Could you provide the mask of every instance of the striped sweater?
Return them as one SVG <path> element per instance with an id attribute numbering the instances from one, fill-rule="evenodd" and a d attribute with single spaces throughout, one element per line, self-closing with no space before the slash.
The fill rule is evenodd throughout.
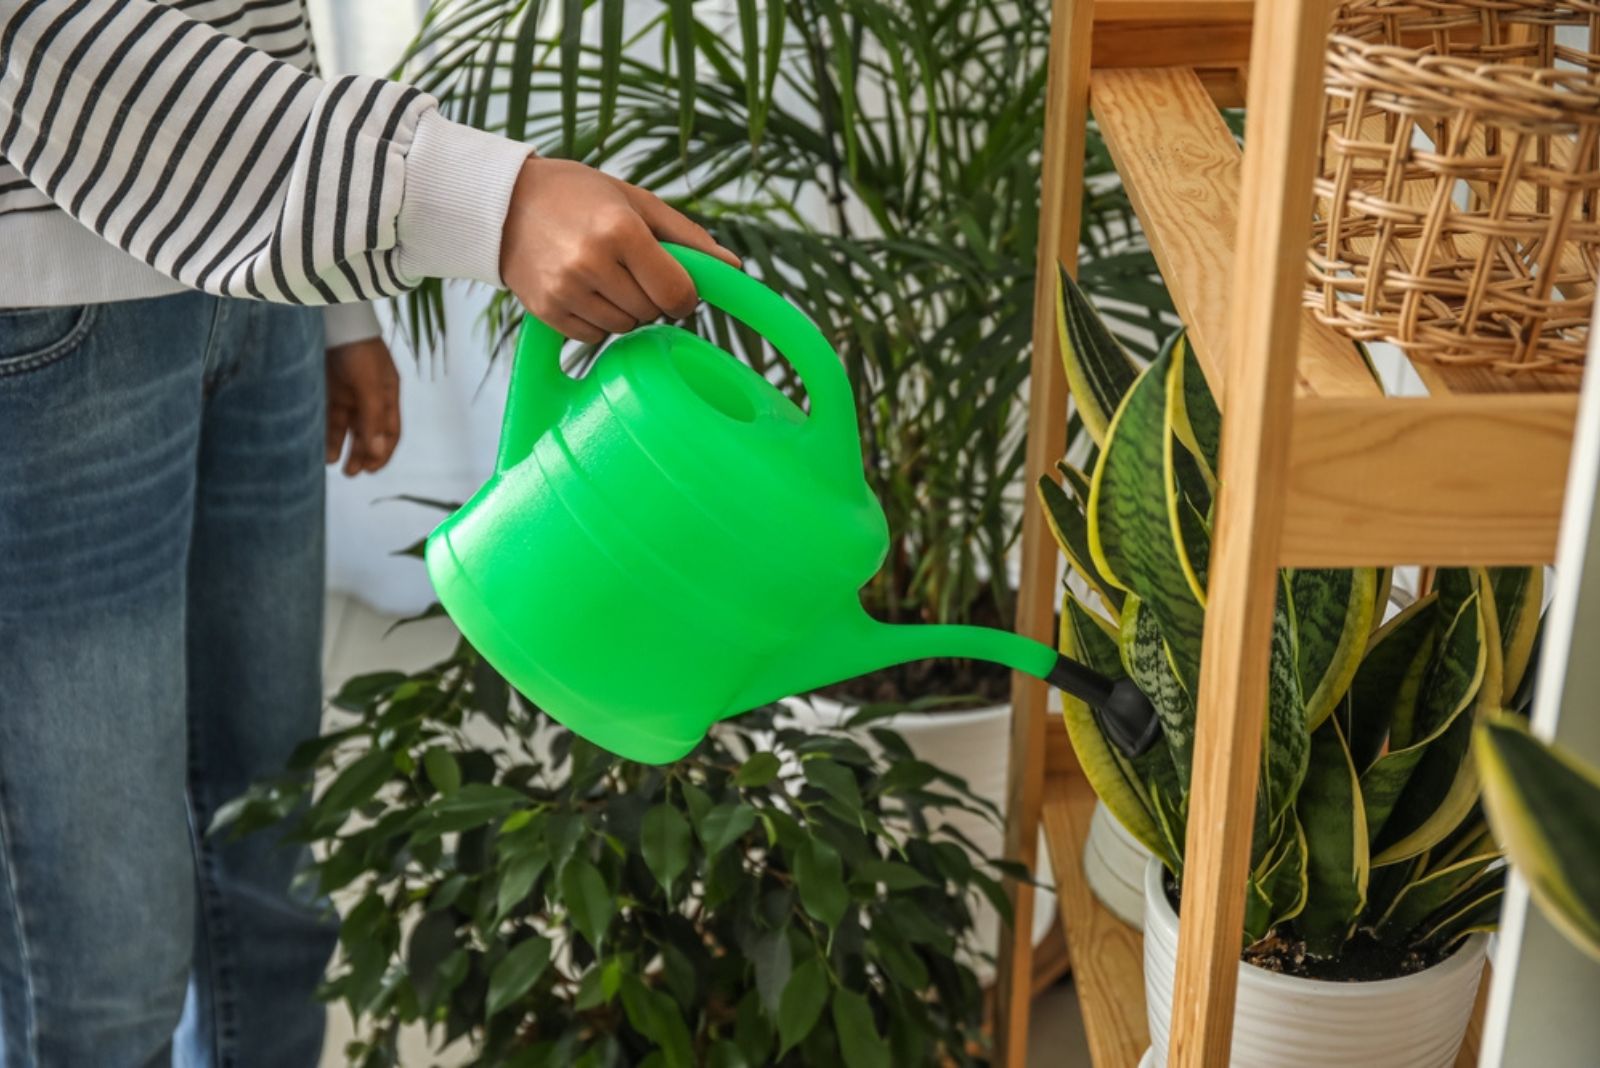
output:
<path id="1" fill-rule="evenodd" d="M 498 285 L 500 232 L 513 184 L 528 151 L 524 146 L 446 120 L 432 97 L 407 86 L 367 76 L 319 80 L 303 0 L 0 0 L 0 307 L 96 302 L 153 295 L 190 287 L 224 295 L 309 305 L 364 301 L 401 292 L 428 277 L 467 278 Z"/>

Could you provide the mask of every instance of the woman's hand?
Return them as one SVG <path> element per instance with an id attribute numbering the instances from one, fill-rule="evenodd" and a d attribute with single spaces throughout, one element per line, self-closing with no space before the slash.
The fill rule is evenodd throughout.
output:
<path id="1" fill-rule="evenodd" d="M 333 347 L 326 351 L 327 411 L 326 462 L 333 465 L 345 451 L 345 438 L 349 437 L 349 447 L 343 470 L 347 476 L 380 470 L 389 462 L 400 437 L 399 380 L 389 349 L 379 337 Z"/>
<path id="2" fill-rule="evenodd" d="M 650 193 L 576 162 L 529 157 L 515 185 L 503 232 L 500 267 L 503 280 L 530 312 L 566 336 L 593 344 L 662 316 L 681 318 L 692 313 L 698 297 L 686 270 L 659 245 L 664 240 L 691 247 L 738 266 L 739 258 L 718 244 L 704 229 Z"/>

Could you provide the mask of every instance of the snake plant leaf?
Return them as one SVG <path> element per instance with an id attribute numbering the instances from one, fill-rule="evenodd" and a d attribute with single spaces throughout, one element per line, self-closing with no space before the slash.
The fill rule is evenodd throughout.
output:
<path id="1" fill-rule="evenodd" d="M 1373 568 L 1354 569 L 1299 569 L 1288 572 L 1288 589 L 1293 606 L 1297 644 L 1297 664 L 1305 697 L 1308 730 L 1316 731 L 1345 694 L 1360 665 L 1371 632 L 1376 605 L 1377 573 Z"/>
<path id="2" fill-rule="evenodd" d="M 1113 416 L 1135 382 L 1138 372 L 1134 363 L 1064 267 L 1058 263 L 1056 302 L 1057 331 L 1069 390 L 1086 429 L 1098 446 L 1104 447 Z"/>
<path id="3" fill-rule="evenodd" d="M 1432 718 L 1425 718 L 1421 725 L 1434 728 L 1388 819 L 1380 831 L 1375 832 L 1374 849 L 1379 860 L 1388 861 L 1419 853 L 1439 843 L 1470 814 L 1479 797 L 1479 777 L 1470 753 L 1473 725 L 1499 708 L 1502 685 L 1502 655 L 1492 591 L 1487 572 L 1475 568 L 1464 575 L 1475 592 L 1462 606 L 1476 611 L 1483 664 L 1469 708 L 1454 713 L 1452 719 L 1436 727 Z M 1441 588 L 1441 607 L 1450 603 L 1450 593 Z M 1431 711 L 1426 692 L 1419 708 Z M 1453 672 L 1447 676 L 1453 682 L 1457 676 Z"/>
<path id="4" fill-rule="evenodd" d="M 1427 874 L 1427 855 L 1420 855 L 1391 864 L 1384 865 L 1372 864 L 1368 884 L 1365 917 L 1382 916 L 1406 888 Z"/>
<path id="5" fill-rule="evenodd" d="M 1429 918 L 1437 914 L 1452 915 L 1462 902 L 1478 896 L 1474 891 L 1478 883 L 1490 875 L 1495 866 L 1502 863 L 1498 849 L 1483 854 L 1471 856 L 1441 868 L 1406 886 L 1375 924 L 1375 930 L 1379 937 L 1388 940 L 1404 939 Z"/>
<path id="6" fill-rule="evenodd" d="M 1437 626 L 1437 595 L 1432 594 L 1404 608 L 1374 633 L 1344 700 L 1345 734 L 1357 772 L 1364 774 L 1379 757 L 1400 708 L 1410 709 L 1415 704 L 1435 646 Z"/>
<path id="7" fill-rule="evenodd" d="M 1295 924 L 1311 953 L 1325 957 L 1335 955 L 1351 933 L 1365 905 L 1370 871 L 1369 840 L 1359 790 L 1358 776 L 1337 717 L 1331 717 L 1312 733 L 1308 772 L 1297 799 L 1296 812 L 1305 833 L 1307 845 L 1307 900 Z"/>
<path id="8" fill-rule="evenodd" d="M 1199 466 L 1192 456 L 1179 444 L 1174 436 L 1168 434 L 1164 457 L 1169 473 L 1167 504 L 1171 534 L 1183 576 L 1195 601 L 1203 607 L 1205 603 L 1211 541 L 1211 532 L 1208 518 L 1211 508 L 1211 495 L 1199 473 Z"/>
<path id="9" fill-rule="evenodd" d="M 1114 614 L 1120 615 L 1125 593 L 1105 580 L 1095 567 L 1089 548 L 1087 518 L 1083 502 L 1087 500 L 1087 495 L 1070 497 L 1063 488 L 1048 476 L 1041 476 L 1038 486 L 1044 516 L 1062 552 L 1071 568 Z"/>
<path id="10" fill-rule="evenodd" d="M 1251 874 L 1247 883 L 1245 927 L 1245 945 L 1259 941 L 1276 925 L 1299 916 L 1307 901 L 1307 841 L 1303 828 L 1291 812 L 1281 826 L 1277 838 L 1265 859 Z"/>
<path id="11" fill-rule="evenodd" d="M 1504 891 L 1504 871 L 1497 869 L 1480 882 L 1475 896 L 1469 895 L 1467 901 L 1451 903 L 1453 910 L 1441 917 L 1431 918 L 1424 931 L 1415 941 L 1420 944 L 1448 948 L 1473 933 L 1494 930 L 1498 923 Z"/>
<path id="12" fill-rule="evenodd" d="M 1495 568 L 1488 571 L 1496 613 L 1502 653 L 1502 703 L 1510 708 L 1521 685 L 1530 663 L 1539 628 L 1544 589 L 1544 573 L 1542 568 Z"/>
<path id="13" fill-rule="evenodd" d="M 1204 611 L 1188 583 L 1180 579 L 1183 569 L 1170 518 L 1171 481 L 1166 461 L 1167 432 L 1164 416 L 1164 379 L 1168 354 L 1163 354 L 1138 378 L 1113 417 L 1092 482 L 1088 511 L 1091 554 L 1100 573 L 1112 584 L 1139 596 L 1154 616 L 1176 664 L 1178 677 L 1191 694 L 1197 690 Z"/>
<path id="14" fill-rule="evenodd" d="M 1106 739 L 1087 704 L 1069 694 L 1063 694 L 1064 719 L 1073 749 L 1093 790 L 1125 829 L 1172 868 L 1176 866 L 1175 857 L 1151 810 L 1149 797 L 1135 770 Z M 1069 591 L 1063 596 L 1060 635 L 1060 652 L 1112 678 L 1123 675 L 1115 636 L 1095 613 L 1086 608 Z M 1144 757 L 1160 756 L 1159 747 Z"/>
<path id="15" fill-rule="evenodd" d="M 1258 802 L 1268 826 L 1278 826 L 1292 806 L 1306 776 L 1311 745 L 1295 650 L 1293 611 L 1284 574 L 1279 574 L 1270 649 L 1264 769 Z"/>
<path id="16" fill-rule="evenodd" d="M 1153 787 L 1149 794 L 1152 804 L 1152 811 L 1166 846 L 1165 853 L 1155 854 L 1162 857 L 1168 869 L 1180 883 L 1182 879 L 1187 810 L 1187 797 L 1174 792 L 1167 793 Z"/>
<path id="17" fill-rule="evenodd" d="M 1451 603 L 1459 605 L 1439 639 L 1424 676 L 1423 687 L 1412 712 L 1404 702 L 1399 703 L 1390 730 L 1389 751 L 1377 759 L 1362 775 L 1361 784 L 1370 832 L 1377 838 L 1384 838 L 1388 821 L 1431 745 L 1445 735 L 1475 699 L 1484 675 L 1487 658 L 1480 598 L 1475 593 L 1463 601 L 1448 595 L 1441 581 L 1439 608 L 1441 615 Z M 1376 850 L 1377 862 L 1384 863 L 1409 855 Z M 1447 746 L 1452 750 L 1461 740 L 1452 735 Z M 1447 764 L 1453 753 L 1446 751 L 1441 759 Z M 1411 736 L 1420 724 L 1421 734 Z"/>
<path id="18" fill-rule="evenodd" d="M 1195 728 L 1195 705 L 1192 697 L 1177 676 L 1172 657 L 1153 614 L 1140 598 L 1129 595 L 1123 606 L 1119 643 L 1124 671 L 1150 700 L 1156 712 L 1181 793 L 1187 794 L 1190 782 Z"/>
<path id="19" fill-rule="evenodd" d="M 1491 825 L 1546 916 L 1580 949 L 1600 960 L 1600 770 L 1533 736 L 1519 716 L 1501 715 L 1487 719 L 1476 731 L 1475 754 L 1482 773 L 1485 805 Z"/>
<path id="20" fill-rule="evenodd" d="M 1221 415 L 1202 370 L 1187 339 L 1186 331 L 1180 330 L 1169 340 L 1170 362 L 1167 385 L 1167 417 L 1170 429 L 1194 459 L 1209 491 L 1215 493 L 1221 428 Z"/>

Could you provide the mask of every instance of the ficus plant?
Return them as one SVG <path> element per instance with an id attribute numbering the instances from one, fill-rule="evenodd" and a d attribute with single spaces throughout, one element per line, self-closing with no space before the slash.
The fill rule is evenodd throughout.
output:
<path id="1" fill-rule="evenodd" d="M 453 117 L 532 143 L 542 154 L 579 159 L 669 197 L 742 255 L 747 269 L 793 301 L 818 323 L 845 363 L 856 399 L 869 483 L 885 509 L 893 541 L 885 566 L 863 594 L 870 613 L 887 621 L 1009 624 L 1015 608 L 1006 562 L 1019 533 L 1024 410 L 1019 397 L 1029 369 L 1050 8 L 1049 0 L 778 0 L 718 7 L 680 2 L 644 5 L 617 0 L 437 0 L 402 70 L 404 78 L 439 96 Z M 1085 167 L 1081 284 L 1120 310 L 1115 326 L 1134 350 L 1151 357 L 1170 303 L 1104 147 L 1091 129 Z M 969 664 L 938 686 L 925 663 L 894 669 L 884 700 L 940 692 L 1004 696 L 1010 673 Z M 707 311 L 699 325 L 720 344 L 791 388 L 784 362 L 728 318 Z M 440 322 L 439 291 L 425 286 L 407 307 L 418 333 Z M 492 334 L 506 340 L 521 312 L 504 294 L 491 305 Z"/>
<path id="2" fill-rule="evenodd" d="M 1494 716 L 1477 728 L 1475 748 L 1484 784 L 1484 797 L 1489 819 L 1513 864 L 1526 880 L 1533 898 L 1549 919 L 1579 949 L 1600 961 L 1600 769 L 1554 744 L 1534 736 L 1521 716 Z"/>
<path id="3" fill-rule="evenodd" d="M 1425 966 L 1497 919 L 1505 862 L 1479 806 L 1479 777 L 1470 750 L 1474 723 L 1527 702 L 1524 686 L 1539 625 L 1543 572 L 1535 569 L 1440 569 L 1429 592 L 1385 619 L 1392 579 L 1388 570 L 1300 569 L 1278 572 L 1264 739 L 1253 822 L 1244 939 L 1247 960 L 1292 961 L 1305 974 L 1353 974 L 1375 977 Z M 1065 713 L 1071 740 L 1097 794 L 1120 821 L 1163 862 L 1181 891 L 1221 417 L 1199 364 L 1181 330 L 1142 368 L 1118 343 L 1064 269 L 1058 275 L 1058 327 L 1074 405 L 1097 446 L 1088 472 L 1063 463 L 1037 486 L 1072 575 L 1063 599 L 1060 639 L 1063 651 L 1110 675 L 1131 677 L 1156 707 L 1160 730 L 1155 746 L 1135 755 L 1117 745 L 1086 706 L 1068 698 Z"/>
<path id="4" fill-rule="evenodd" d="M 619 760 L 568 732 L 517 695 L 464 641 L 446 659 L 414 673 L 382 672 L 349 680 L 333 700 L 348 716 L 343 726 L 301 747 L 283 779 L 258 785 L 219 814 L 216 833 L 274 833 L 315 847 L 309 890 L 341 902 L 340 948 L 322 995 L 346 1003 L 361 1035 L 347 1050 L 349 1063 L 367 1068 L 395 1065 L 401 1027 L 424 1025 L 439 1047 L 464 1039 L 473 1065 L 557 1068 L 844 1065 L 848 1068 L 980 1064 L 982 993 L 968 961 L 988 948 L 974 945 L 974 898 L 981 893 L 1007 914 L 998 879 L 1012 868 L 985 860 L 942 817 L 958 808 L 996 814 L 955 778 L 915 758 L 897 734 L 870 723 L 853 732 L 795 731 L 761 710 L 723 725 L 684 760 L 658 768 Z"/>

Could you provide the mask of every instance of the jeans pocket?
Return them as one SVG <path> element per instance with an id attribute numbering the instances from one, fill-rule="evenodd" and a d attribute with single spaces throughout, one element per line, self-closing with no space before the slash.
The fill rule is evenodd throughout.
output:
<path id="1" fill-rule="evenodd" d="M 13 309 L 0 309 L 0 378 L 22 374 L 43 368 L 69 355 L 87 336 L 99 306 L 93 304 Z"/>

